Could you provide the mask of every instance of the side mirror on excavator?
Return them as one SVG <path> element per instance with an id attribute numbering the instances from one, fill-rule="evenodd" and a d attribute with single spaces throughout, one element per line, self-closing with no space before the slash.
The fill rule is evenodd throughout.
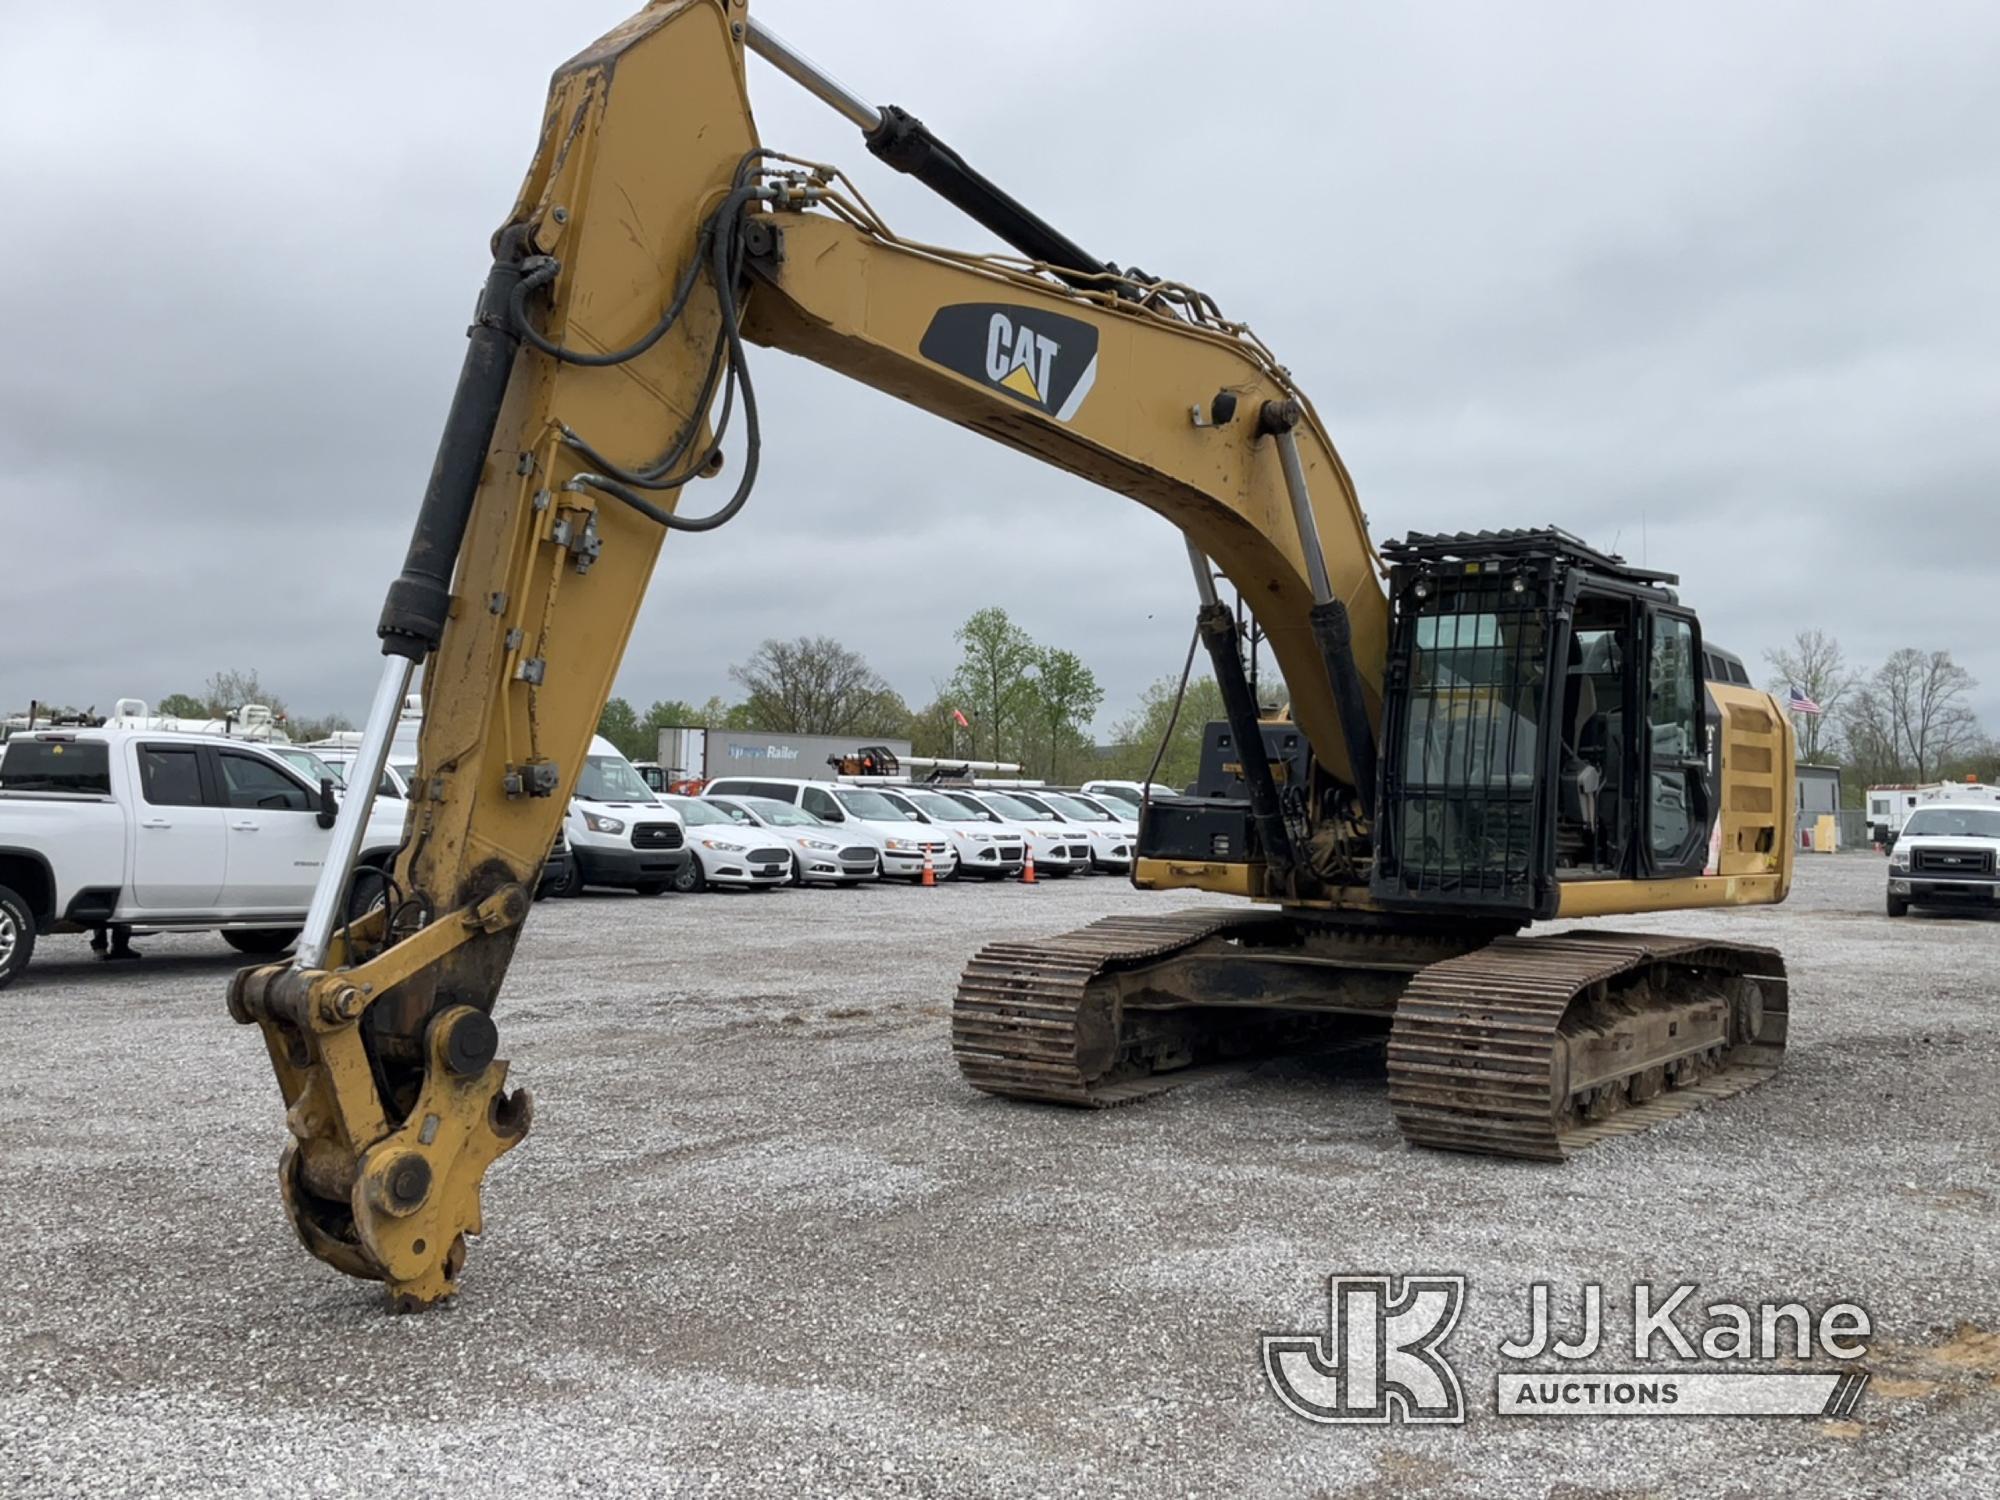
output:
<path id="1" fill-rule="evenodd" d="M 338 800 L 332 778 L 322 778 L 319 784 L 318 801 L 316 813 L 316 822 L 321 829 L 331 829 L 337 820 L 338 808 Z"/>

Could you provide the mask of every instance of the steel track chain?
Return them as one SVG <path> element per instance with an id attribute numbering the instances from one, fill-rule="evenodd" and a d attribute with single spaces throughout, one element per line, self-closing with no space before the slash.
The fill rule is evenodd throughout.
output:
<path id="1" fill-rule="evenodd" d="M 1431 1147 L 1556 1161 L 1607 1136 L 1634 1133 L 1765 1081 L 1779 1066 L 1786 1036 L 1788 988 L 1782 957 L 1769 948 L 1692 938 L 1576 931 L 1549 936 L 1502 938 L 1472 953 L 1431 965 L 1415 977 L 1397 1006 L 1388 1048 L 1390 1102 L 1406 1140 Z M 1573 1119 L 1559 1097 L 1559 1032 L 1566 1012 L 1594 986 L 1608 984 L 1646 965 L 1665 975 L 1719 981 L 1741 977 L 1757 981 L 1762 1017 L 1754 1024 L 1734 1015 L 1720 1068 L 1600 1119 Z M 1627 1078 L 1644 1071 L 1651 1059 L 1638 1059 Z"/>

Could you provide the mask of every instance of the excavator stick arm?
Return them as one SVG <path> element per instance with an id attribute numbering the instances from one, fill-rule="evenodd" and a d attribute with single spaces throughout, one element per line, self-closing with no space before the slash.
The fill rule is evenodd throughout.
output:
<path id="1" fill-rule="evenodd" d="M 379 626 L 388 663 L 364 751 L 421 660 L 425 714 L 404 839 L 379 908 L 352 911 L 351 850 L 375 777 L 364 753 L 296 961 L 239 975 L 231 1013 L 263 1028 L 294 1139 L 280 1171 L 287 1209 L 307 1248 L 344 1271 L 384 1280 L 397 1306 L 421 1306 L 453 1291 L 488 1165 L 523 1137 L 533 1114 L 526 1094 L 508 1094 L 491 1015 L 536 880 L 581 769 L 668 529 L 703 530 L 736 513 L 755 474 L 757 409 L 743 338 L 795 352 L 1140 501 L 1179 525 L 1253 601 L 1294 692 L 1296 714 L 1332 776 L 1347 774 L 1339 720 L 1307 621 L 1318 581 L 1347 606 L 1370 711 L 1378 711 L 1387 610 L 1356 498 L 1337 454 L 1284 373 L 1243 329 L 1122 275 L 957 255 L 898 242 L 828 171 L 786 162 L 761 149 L 744 84 L 748 13 L 742 0 L 659 0 L 556 71 L 534 159 L 494 247 L 461 381 L 407 557 Z M 906 115 L 892 112 L 881 153 L 1033 228 Z M 1267 414 L 1281 412 L 1307 481 L 1323 560 L 1306 543 Z M 736 493 L 692 520 L 676 510 L 687 487 Z M 733 419 L 749 430 L 740 464 L 724 463 L 718 427 Z"/>

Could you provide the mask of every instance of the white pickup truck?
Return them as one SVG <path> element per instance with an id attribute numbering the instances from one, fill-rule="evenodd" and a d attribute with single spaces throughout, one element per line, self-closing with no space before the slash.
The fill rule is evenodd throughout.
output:
<path id="1" fill-rule="evenodd" d="M 333 798 L 266 746 L 215 735 L 109 728 L 78 728 L 17 734 L 0 747 L 0 989 L 25 970 L 39 934 L 89 931 L 98 952 L 109 959 L 132 956 L 128 941 L 134 931 L 214 930 L 242 953 L 267 956 L 281 951 L 297 937 L 330 839 Z M 404 802 L 383 800 L 370 815 L 361 863 L 385 867 L 401 840 Z M 356 879 L 355 902 L 377 900 L 381 884 Z"/>
<path id="2" fill-rule="evenodd" d="M 1909 812 L 1890 854 L 1886 903 L 1888 916 L 1902 917 L 1913 907 L 1967 905 L 2000 911 L 2000 807 L 1989 803 L 1927 803 Z"/>

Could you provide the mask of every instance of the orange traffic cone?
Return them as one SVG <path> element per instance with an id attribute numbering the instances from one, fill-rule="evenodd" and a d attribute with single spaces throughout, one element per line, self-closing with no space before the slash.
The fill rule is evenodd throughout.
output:
<path id="1" fill-rule="evenodd" d="M 925 887 L 933 887 L 937 884 L 932 858 L 927 849 L 924 854 L 924 860 L 920 884 Z"/>
<path id="2" fill-rule="evenodd" d="M 1023 884 L 1032 884 L 1037 883 L 1032 847 L 1030 845 L 1025 852 L 1025 864 L 1021 879 Z"/>

